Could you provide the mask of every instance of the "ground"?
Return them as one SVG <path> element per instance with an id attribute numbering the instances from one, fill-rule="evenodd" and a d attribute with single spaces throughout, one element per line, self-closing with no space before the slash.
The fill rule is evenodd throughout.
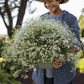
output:
<path id="1" fill-rule="evenodd" d="M 25 79 L 18 77 L 16 80 L 21 82 L 23 84 L 32 84 L 33 83 L 32 76 L 32 70 L 28 72 L 27 75 L 30 76 L 26 79 Z M 84 73 L 81 73 L 77 71 L 76 76 L 74 78 L 74 84 L 84 84 Z"/>

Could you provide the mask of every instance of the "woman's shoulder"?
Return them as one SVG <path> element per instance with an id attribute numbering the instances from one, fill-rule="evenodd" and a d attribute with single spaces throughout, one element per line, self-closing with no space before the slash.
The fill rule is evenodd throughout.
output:
<path id="1" fill-rule="evenodd" d="M 77 17 L 71 13 L 65 10 L 64 9 L 65 18 L 76 19 L 77 19 Z"/>
<path id="2" fill-rule="evenodd" d="M 41 17 L 45 17 L 49 15 L 49 12 L 47 12 L 43 14 L 42 13 Z"/>
<path id="3" fill-rule="evenodd" d="M 77 17 L 69 12 L 68 11 L 64 11 L 63 16 L 62 14 L 62 19 L 67 25 L 71 26 L 72 23 L 77 22 Z"/>
<path id="4" fill-rule="evenodd" d="M 76 16 L 69 12 L 65 10 L 64 10 L 62 15 L 63 15 L 64 18 L 74 19 L 78 18 Z M 49 16 L 49 12 L 47 12 L 41 15 L 39 16 L 44 17 Z"/>

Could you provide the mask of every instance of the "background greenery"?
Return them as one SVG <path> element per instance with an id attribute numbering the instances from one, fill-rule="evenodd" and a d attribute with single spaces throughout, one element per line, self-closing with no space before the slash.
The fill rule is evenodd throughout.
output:
<path id="1" fill-rule="evenodd" d="M 81 12 L 82 12 L 82 13 L 79 18 L 78 22 L 80 29 L 80 34 L 81 38 L 84 37 L 84 7 Z"/>

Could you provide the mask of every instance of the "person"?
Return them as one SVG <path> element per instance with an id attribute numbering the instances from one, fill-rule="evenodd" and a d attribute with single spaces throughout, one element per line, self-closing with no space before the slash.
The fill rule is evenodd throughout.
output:
<path id="1" fill-rule="evenodd" d="M 36 71 L 33 71 L 32 77 L 33 81 L 34 81 L 38 84 L 73 84 L 73 80 L 75 75 L 76 75 L 76 70 L 73 70 L 73 72 L 71 72 L 71 68 L 72 70 L 71 65 L 72 67 L 71 63 L 66 62 L 65 65 L 64 63 L 63 65 L 61 60 L 55 60 L 55 62 L 53 62 L 53 64 L 54 68 L 52 69 L 45 69 L 41 68 L 38 64 L 38 67 Z M 54 19 L 57 20 L 55 21 L 60 20 L 66 23 L 69 27 L 72 32 L 75 33 L 77 39 L 81 42 L 80 38 L 79 29 L 81 28 L 79 28 L 76 16 L 75 16 L 67 11 L 66 10 L 62 10 L 60 7 L 60 3 L 61 4 L 68 2 L 70 0 L 37 0 L 43 2 L 45 7 L 50 11 L 46 13 L 41 15 L 41 17 L 43 17 L 47 16 L 49 20 L 50 19 Z M 72 53 L 76 53 L 78 51 L 77 48 L 73 47 L 75 48 L 73 48 L 69 51 Z"/>

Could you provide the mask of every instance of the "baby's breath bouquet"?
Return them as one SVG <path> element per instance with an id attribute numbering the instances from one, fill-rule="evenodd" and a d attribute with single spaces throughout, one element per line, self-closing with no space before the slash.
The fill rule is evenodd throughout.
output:
<path id="1" fill-rule="evenodd" d="M 69 29 L 68 25 L 65 24 L 60 21 L 50 20 L 49 19 L 37 18 L 39 17 L 35 18 L 27 19 L 27 20 L 23 22 L 23 27 L 22 27 L 16 31 L 14 38 L 10 41 L 11 42 L 4 47 L 4 51 L 2 53 L 4 60 L 5 58 L 5 63 L 7 62 L 11 62 L 12 61 L 14 65 L 9 68 L 12 70 L 16 70 L 13 75 L 16 77 L 17 77 L 23 73 L 21 72 L 26 72 L 33 68 L 34 69 L 38 68 L 37 67 L 37 65 L 41 60 L 44 64 L 47 61 L 53 62 L 55 59 L 62 60 L 63 63 L 67 62 L 66 61 L 70 62 L 72 60 L 74 64 L 78 59 L 74 53 L 70 53 L 70 49 L 74 47 L 80 48 L 78 47 L 79 43 L 75 36 Z M 20 67 L 21 65 L 22 67 L 22 68 Z M 3 65 L 5 66 L 5 64 Z"/>

